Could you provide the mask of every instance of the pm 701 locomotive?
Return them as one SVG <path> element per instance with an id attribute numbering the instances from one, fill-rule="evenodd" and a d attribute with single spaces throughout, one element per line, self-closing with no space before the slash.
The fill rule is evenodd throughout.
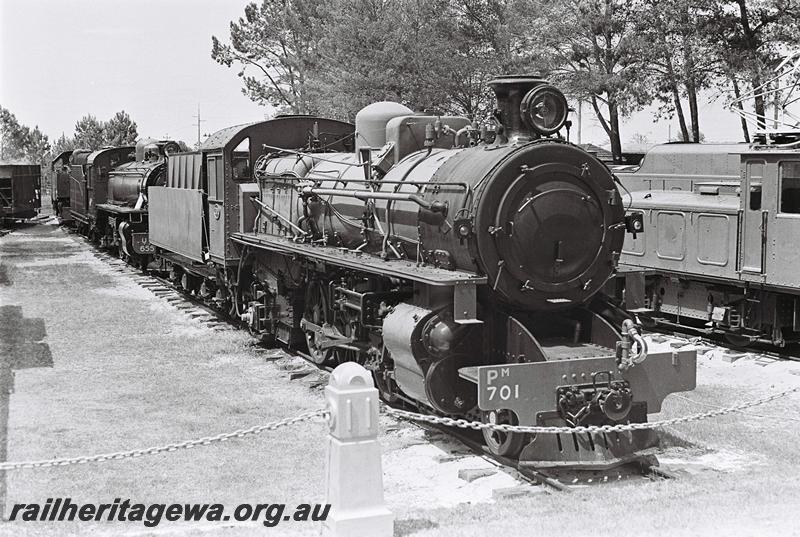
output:
<path id="1" fill-rule="evenodd" d="M 321 118 L 294 116 L 228 129 L 211 136 L 199 151 L 169 155 L 166 185 L 149 187 L 149 237 L 165 270 L 186 289 L 229 310 L 262 337 L 303 351 L 316 363 L 356 361 L 371 369 L 384 399 L 407 402 L 437 413 L 500 423 L 531 425 L 588 425 L 647 421 L 647 413 L 658 412 L 666 394 L 695 388 L 695 351 L 649 355 L 632 322 L 597 294 L 614 272 L 626 230 L 624 209 L 611 172 L 596 158 L 556 136 L 567 120 L 567 103 L 562 93 L 539 78 L 505 77 L 492 80 L 498 108 L 490 125 L 475 125 L 465 118 L 420 115 L 397 103 L 375 103 L 358 113 L 355 126 Z M 528 436 L 516 433 L 486 432 L 486 444 L 495 453 L 545 465 L 572 463 L 603 466 L 624 462 L 657 441 L 651 430 L 631 433 Z"/>

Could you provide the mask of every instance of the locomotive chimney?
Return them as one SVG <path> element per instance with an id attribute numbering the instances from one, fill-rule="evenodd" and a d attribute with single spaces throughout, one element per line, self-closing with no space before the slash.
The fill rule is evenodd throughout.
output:
<path id="1" fill-rule="evenodd" d="M 568 109 L 565 97 L 560 91 L 545 80 L 534 76 L 524 75 L 498 77 L 490 81 L 489 85 L 495 92 L 500 121 L 503 127 L 503 141 L 522 142 L 556 133 L 566 121 Z"/>

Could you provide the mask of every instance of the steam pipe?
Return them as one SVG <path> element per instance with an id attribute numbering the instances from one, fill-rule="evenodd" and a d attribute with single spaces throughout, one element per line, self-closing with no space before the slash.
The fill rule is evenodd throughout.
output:
<path id="1" fill-rule="evenodd" d="M 299 233 L 303 236 L 307 236 L 309 232 L 307 232 L 295 224 L 290 220 L 281 214 L 270 207 L 264 204 L 255 197 L 251 197 L 250 200 L 255 204 L 263 211 L 272 216 L 280 220 L 289 226 L 298 233 Z"/>
<path id="2" fill-rule="evenodd" d="M 366 201 L 371 199 L 376 200 L 403 201 L 411 201 L 424 208 L 436 212 L 445 212 L 447 206 L 442 203 L 437 201 L 428 201 L 416 194 L 406 193 L 394 193 L 367 191 L 353 191 L 334 189 L 328 189 L 312 187 L 304 187 L 301 192 L 307 195 L 312 194 L 320 196 L 334 196 L 354 198 Z"/>
<path id="3" fill-rule="evenodd" d="M 469 183 L 463 182 L 432 183 L 428 181 L 414 181 L 392 180 L 377 179 L 373 180 L 359 179 L 338 179 L 322 177 L 312 177 L 308 176 L 304 177 L 289 176 L 278 174 L 270 174 L 264 173 L 263 177 L 295 182 L 314 181 L 335 181 L 345 183 L 374 184 L 397 184 L 419 186 L 426 186 L 433 185 L 441 187 L 456 186 L 468 191 L 471 189 Z"/>

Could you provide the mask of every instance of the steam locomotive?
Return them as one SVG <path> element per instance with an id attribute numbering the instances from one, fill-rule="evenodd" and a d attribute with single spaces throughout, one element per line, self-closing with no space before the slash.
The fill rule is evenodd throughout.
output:
<path id="1" fill-rule="evenodd" d="M 52 162 L 53 184 L 51 195 L 54 212 L 63 223 L 69 223 L 102 247 L 114 249 L 134 264 L 145 268 L 152 259 L 154 249 L 147 240 L 147 187 L 164 184 L 166 172 L 166 159 L 169 154 L 185 150 L 186 146 L 174 141 L 145 138 L 138 141 L 136 146 L 105 147 L 95 151 L 80 149 L 61 152 Z"/>
<path id="2" fill-rule="evenodd" d="M 695 351 L 649 354 L 633 323 L 598 292 L 614 273 L 626 231 L 625 211 L 612 174 L 599 160 L 557 136 L 567 120 L 567 101 L 559 90 L 540 78 L 508 76 L 492 80 L 498 107 L 491 122 L 481 126 L 461 117 L 416 114 L 398 103 L 378 102 L 359 111 L 354 125 L 317 117 L 291 116 L 225 129 L 209 137 L 197 151 L 168 154 L 164 185 L 148 186 L 148 238 L 158 264 L 180 287 L 229 311 L 263 339 L 301 350 L 317 363 L 358 362 L 371 370 L 384 400 L 410 403 L 432 412 L 498 423 L 530 425 L 588 425 L 647 421 L 647 413 L 658 412 L 666 394 L 695 388 Z M 658 440 L 650 430 L 630 433 L 528 436 L 516 433 L 487 432 L 484 439 L 490 451 L 541 466 L 572 464 L 600 467 L 623 463 Z"/>
<path id="3" fill-rule="evenodd" d="M 642 221 L 641 234 L 628 236 L 622 251 L 618 294 L 627 308 L 646 322 L 722 336 L 734 345 L 766 344 L 781 347 L 800 342 L 800 275 L 797 270 L 798 260 L 794 244 L 800 233 L 800 138 L 796 132 L 774 131 L 762 134 L 751 144 L 667 144 L 655 147 L 647 154 L 638 171 L 618 174 L 619 180 L 633 194 L 627 203 L 629 214 Z"/>

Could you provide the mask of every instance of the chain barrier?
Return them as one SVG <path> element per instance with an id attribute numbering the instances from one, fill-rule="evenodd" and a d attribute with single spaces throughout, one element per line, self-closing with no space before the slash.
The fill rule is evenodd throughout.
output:
<path id="1" fill-rule="evenodd" d="M 297 416 L 228 433 L 160 446 L 133 450 L 78 457 L 35 461 L 13 462 L 6 462 L 0 463 L 0 471 L 61 466 L 137 458 L 143 456 L 194 448 L 200 446 L 205 446 L 226 441 L 230 439 L 256 435 L 268 431 L 310 420 L 319 417 L 327 418 L 331 413 L 326 408 L 304 413 Z"/>
<path id="2" fill-rule="evenodd" d="M 800 391 L 800 387 L 794 387 L 759 399 L 707 412 L 652 422 L 596 426 L 527 426 L 486 423 L 417 413 L 384 406 L 386 413 L 397 418 L 474 430 L 491 430 L 510 433 L 551 434 L 593 433 L 608 433 L 652 429 L 707 419 L 745 410 L 752 407 L 758 406 Z M 251 436 L 321 417 L 327 419 L 330 415 L 329 409 L 319 409 L 293 417 L 228 433 L 160 446 L 80 457 L 17 462 L 0 462 L 0 471 L 51 467 L 121 460 L 209 445 L 226 441 L 230 439 Z"/>
<path id="3" fill-rule="evenodd" d="M 608 433 L 662 428 L 668 426 L 702 420 L 744 410 L 756 406 L 764 404 L 800 391 L 800 387 L 795 387 L 756 400 L 702 413 L 657 421 L 625 424 L 596 426 L 525 426 L 506 424 L 496 424 L 472 421 L 423 414 L 386 407 L 387 413 L 398 418 L 466 429 L 483 430 L 490 430 L 511 433 L 555 434 L 590 433 Z"/>

